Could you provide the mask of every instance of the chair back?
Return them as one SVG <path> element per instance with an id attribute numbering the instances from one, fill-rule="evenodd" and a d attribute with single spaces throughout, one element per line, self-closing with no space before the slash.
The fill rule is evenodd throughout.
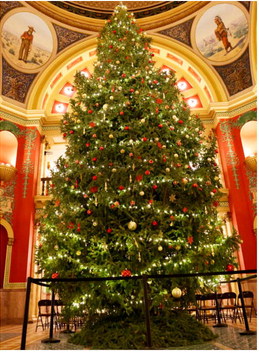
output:
<path id="1" fill-rule="evenodd" d="M 245 304 L 246 305 L 253 305 L 253 303 L 254 295 L 252 291 L 244 291 L 242 292 Z M 240 297 L 241 299 L 241 293 L 240 295 L 239 293 L 238 298 L 239 304 L 241 300 Z"/>
<path id="2" fill-rule="evenodd" d="M 39 314 L 41 315 L 44 314 L 50 314 L 51 310 L 51 300 L 45 299 L 41 300 L 39 300 L 38 303 Z"/>
<path id="3" fill-rule="evenodd" d="M 235 292 L 224 292 L 226 293 L 222 293 L 220 297 L 220 302 L 221 306 L 235 306 L 236 304 L 236 298 L 237 296 Z"/>

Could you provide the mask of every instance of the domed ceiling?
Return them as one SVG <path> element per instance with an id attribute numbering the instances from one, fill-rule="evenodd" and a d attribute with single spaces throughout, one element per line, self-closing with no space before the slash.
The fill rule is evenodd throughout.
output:
<path id="1" fill-rule="evenodd" d="M 91 1 L 52 1 L 52 4 L 58 7 L 66 10 L 73 13 L 93 18 L 104 19 L 108 18 L 112 13 L 115 7 L 122 2 L 118 1 L 99 1 L 95 2 Z M 185 3 L 187 1 L 124 1 L 123 4 L 127 6 L 128 10 L 134 12 L 136 18 L 141 18 L 161 13 L 175 8 Z"/>

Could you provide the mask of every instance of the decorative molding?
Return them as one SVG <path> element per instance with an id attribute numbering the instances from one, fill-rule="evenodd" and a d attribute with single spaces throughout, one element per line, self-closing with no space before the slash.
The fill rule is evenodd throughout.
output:
<path id="1" fill-rule="evenodd" d="M 57 25 L 53 23 L 54 29 L 55 29 L 58 41 L 58 45 L 57 50 L 58 53 L 62 50 L 73 44 L 78 41 L 86 38 L 90 36 L 89 35 L 77 32 Z"/>
<path id="2" fill-rule="evenodd" d="M 19 7 L 23 7 L 23 5 L 18 1 L 1 1 L 0 12 L 0 19 L 2 19 L 2 18 L 6 13 L 15 8 Z"/>
<path id="3" fill-rule="evenodd" d="M 6 60 L 2 56 L 2 95 L 17 101 L 23 103 L 25 102 L 28 91 L 37 74 L 33 74 L 23 73 L 18 71 L 8 64 Z"/>
<path id="4" fill-rule="evenodd" d="M 224 83 L 227 89 L 230 96 L 232 96 L 252 86 L 253 86 L 253 82 L 251 72 L 250 63 L 249 50 L 249 46 L 239 59 L 227 65 L 219 66 L 213 66 L 220 76 Z"/>
<path id="5" fill-rule="evenodd" d="M 81 6 L 79 1 L 75 5 L 74 2 L 59 1 L 52 1 L 53 5 L 69 12 L 75 14 L 86 17 L 104 20 L 108 19 L 111 15 L 116 5 L 119 4 L 119 1 L 110 1 L 110 9 L 108 9 L 107 5 L 105 9 L 95 8 L 94 9 L 89 6 L 89 2 L 85 2 L 83 1 Z M 141 18 L 156 15 L 173 9 L 181 5 L 187 1 L 163 1 L 158 3 L 153 6 L 148 6 L 148 1 L 146 8 L 142 9 L 136 9 L 136 13 L 133 9 L 129 11 L 134 12 L 134 16 L 137 18 Z M 86 3 L 88 4 L 88 6 L 85 4 Z"/>
<path id="6" fill-rule="evenodd" d="M 15 116 L 15 115 L 5 112 L 1 110 L 0 111 L 0 119 L 1 117 L 8 120 L 11 120 L 11 122 L 16 123 L 25 127 L 32 127 L 39 126 L 40 124 L 40 118 L 36 120 L 29 120 L 25 118 Z"/>
<path id="7" fill-rule="evenodd" d="M 191 47 L 192 47 L 191 42 L 191 29 L 194 18 L 191 19 L 176 26 L 157 32 L 160 34 L 162 34 L 179 41 Z"/>
<path id="8" fill-rule="evenodd" d="M 228 150 L 227 153 L 227 165 L 231 166 L 232 171 L 235 184 L 237 190 L 241 189 L 240 188 L 239 175 L 238 177 L 237 165 L 239 164 L 239 160 L 238 157 L 233 148 L 233 139 L 231 127 L 231 123 L 228 119 L 227 121 L 224 121 L 220 122 L 220 130 L 222 131 L 223 137 L 223 141 L 227 143 Z"/>
<path id="9" fill-rule="evenodd" d="M 215 111 L 215 117 L 221 119 L 232 118 L 242 114 L 253 109 L 257 108 L 257 100 L 250 102 L 241 106 L 237 108 L 234 108 L 228 111 Z"/>
<path id="10" fill-rule="evenodd" d="M 21 197 L 26 198 L 27 196 L 27 191 L 30 177 L 33 172 L 34 168 L 34 165 L 31 160 L 31 156 L 32 152 L 34 149 L 34 142 L 37 136 L 36 131 L 31 129 L 26 131 L 25 150 L 25 159 L 22 170 L 23 170 L 24 174 L 23 191 L 23 196 Z"/>

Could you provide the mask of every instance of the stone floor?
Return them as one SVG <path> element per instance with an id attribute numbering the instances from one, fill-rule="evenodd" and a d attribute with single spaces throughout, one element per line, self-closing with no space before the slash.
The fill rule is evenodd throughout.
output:
<path id="1" fill-rule="evenodd" d="M 174 347 L 169 350 L 195 350 L 193 351 L 208 350 L 257 350 L 257 335 L 239 335 L 240 332 L 244 331 L 244 324 L 241 323 L 235 324 L 228 322 L 228 327 L 213 328 L 213 323 L 208 324 L 214 332 L 218 334 L 218 338 L 212 341 L 203 344 L 184 347 Z M 60 343 L 43 343 L 40 341 L 48 336 L 48 332 L 40 330 L 35 334 L 35 324 L 28 325 L 28 332 L 26 350 L 88 350 L 89 348 L 72 344 L 67 342 L 68 334 L 61 333 L 58 331 L 54 332 L 54 338 L 60 339 Z M 14 327 L 9 325 L 1 328 L 0 331 L 0 350 L 20 350 L 21 330 L 21 326 Z M 256 318 L 253 318 L 250 324 L 250 330 L 256 331 L 257 327 Z M 110 350 L 108 346 L 106 350 Z"/>

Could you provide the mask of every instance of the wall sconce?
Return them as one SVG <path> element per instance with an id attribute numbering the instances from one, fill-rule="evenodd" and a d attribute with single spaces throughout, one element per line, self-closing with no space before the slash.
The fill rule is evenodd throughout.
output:
<path id="1" fill-rule="evenodd" d="M 257 156 L 247 156 L 245 159 L 245 164 L 249 170 L 254 171 L 254 172 L 257 171 Z"/>
<path id="2" fill-rule="evenodd" d="M 16 168 L 10 165 L 11 164 L 0 163 L 0 180 L 3 182 L 7 182 L 11 181 L 14 177 L 16 172 Z"/>

